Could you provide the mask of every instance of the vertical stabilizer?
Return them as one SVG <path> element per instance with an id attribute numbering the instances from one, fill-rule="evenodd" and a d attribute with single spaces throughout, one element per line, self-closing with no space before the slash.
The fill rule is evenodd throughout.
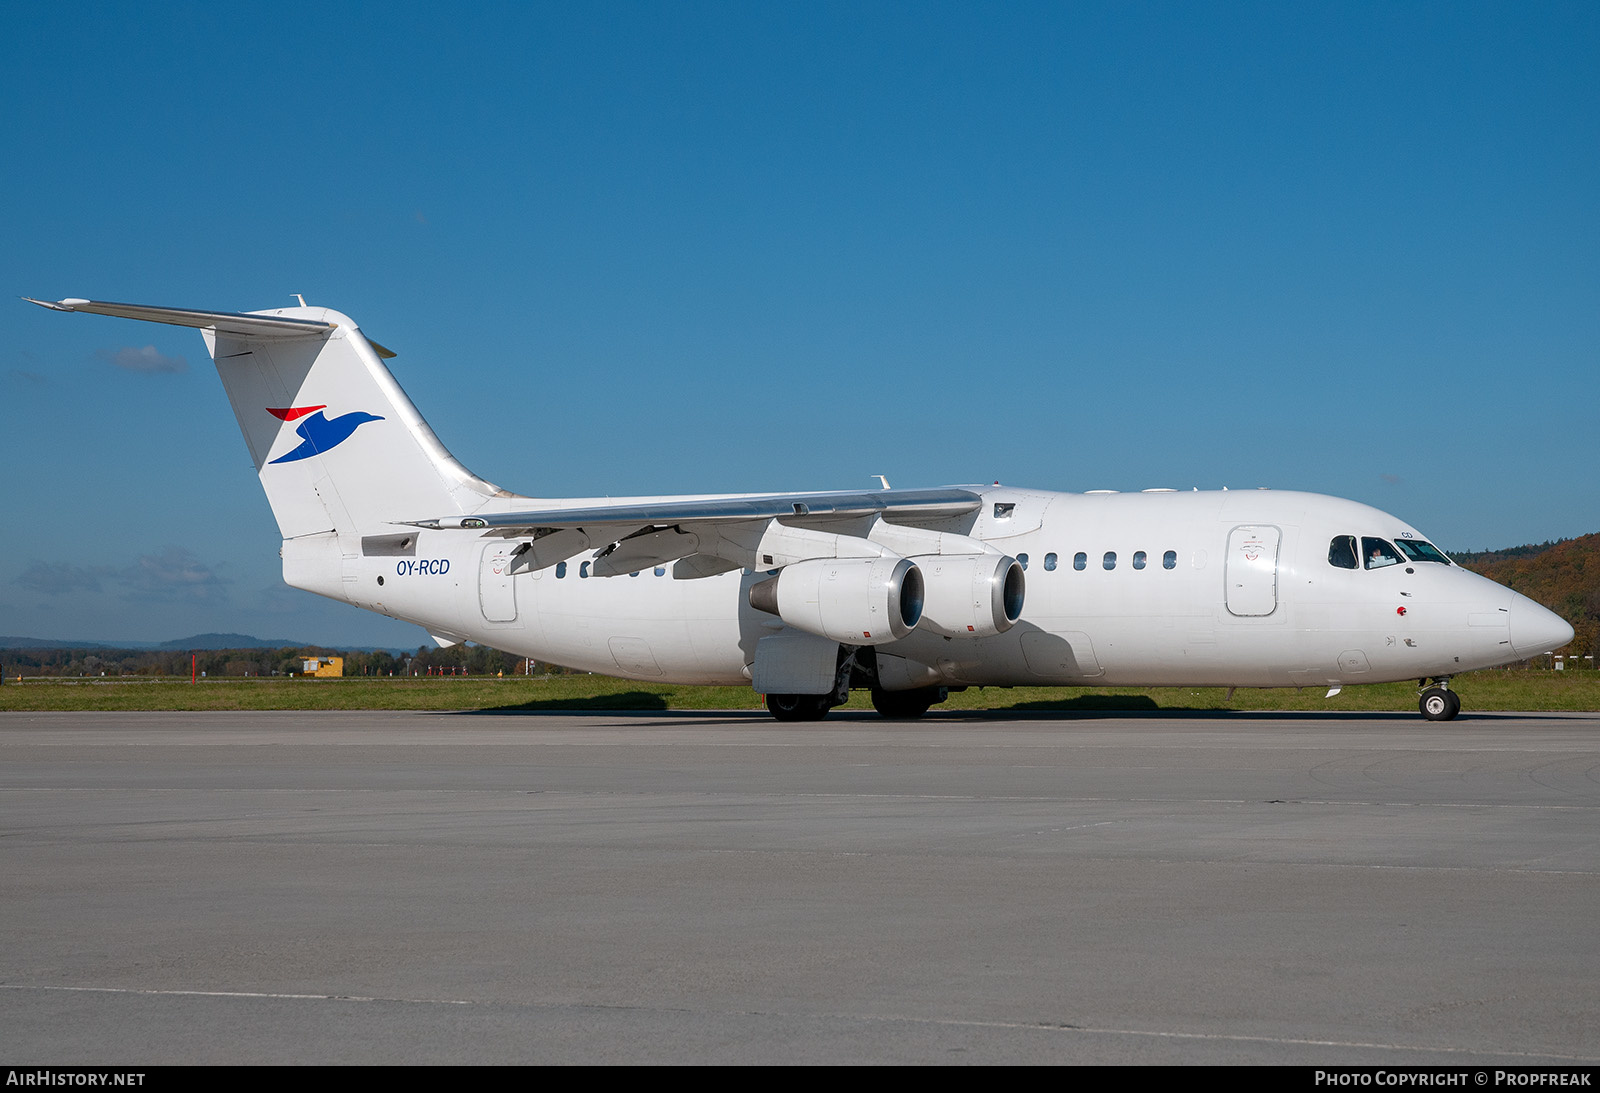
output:
<path id="1" fill-rule="evenodd" d="M 357 326 L 342 314 L 324 308 L 288 308 L 258 315 L 316 320 L 332 328 L 310 336 L 280 337 L 207 330 L 203 332 L 284 539 L 335 530 L 343 537 L 394 530 L 391 525 L 437 505 L 452 513 L 474 513 L 499 490 L 471 473 L 444 448 Z"/>
<path id="2" fill-rule="evenodd" d="M 394 530 L 394 521 L 415 520 L 420 512 L 473 513 L 502 491 L 467 471 L 442 445 L 358 327 L 346 316 L 330 309 L 304 306 L 249 313 L 227 313 L 68 299 L 55 302 L 31 300 L 53 310 L 77 311 L 198 328 L 212 355 L 284 539 L 337 538 L 342 554 L 359 553 L 359 537 Z"/>

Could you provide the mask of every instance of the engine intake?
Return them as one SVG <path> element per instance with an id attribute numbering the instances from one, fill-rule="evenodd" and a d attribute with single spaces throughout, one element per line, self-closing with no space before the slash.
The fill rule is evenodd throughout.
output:
<path id="1" fill-rule="evenodd" d="M 787 566 L 775 576 L 751 586 L 747 597 L 752 608 L 781 617 L 784 622 L 798 629 L 852 645 L 875 645 L 903 638 L 912 632 L 923 615 L 925 592 L 923 575 L 917 564 L 903 557 L 807 560 Z"/>
<path id="2" fill-rule="evenodd" d="M 1022 566 L 1014 557 L 983 554 L 926 556 L 916 559 L 923 571 L 926 589 L 922 625 L 942 635 L 953 637 L 977 637 L 992 636 L 1009 630 L 1021 616 L 1025 595 L 1025 581 Z"/>

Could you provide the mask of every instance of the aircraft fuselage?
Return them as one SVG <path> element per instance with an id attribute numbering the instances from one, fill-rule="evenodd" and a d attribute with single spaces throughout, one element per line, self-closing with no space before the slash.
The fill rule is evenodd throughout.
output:
<path id="1" fill-rule="evenodd" d="M 1017 625 L 998 635 L 962 639 L 919 630 L 878 650 L 928 668 L 943 685 L 1331 686 L 1443 676 L 1513 661 L 1547 649 L 1558 619 L 1525 597 L 1454 565 L 1405 557 L 1377 567 L 1342 568 L 1329 560 L 1334 539 L 1426 542 L 1416 530 L 1376 508 L 1327 496 L 1265 490 L 1068 494 L 998 487 L 977 489 L 985 501 L 976 514 L 919 525 L 965 534 L 1018 558 L 1026 570 L 1026 604 Z M 548 568 L 509 575 L 507 540 L 421 530 L 406 555 L 348 558 L 343 581 L 304 586 L 424 626 L 432 633 L 472 639 L 539 660 L 633 679 L 713 684 L 745 684 L 758 639 L 783 628 L 782 620 L 751 608 L 747 591 L 768 572 L 743 570 L 692 580 L 676 580 L 665 565 L 607 578 L 590 574 L 591 549 Z"/>
<path id="2" fill-rule="evenodd" d="M 1572 639 L 1571 626 L 1531 600 L 1455 566 L 1411 526 L 1371 506 L 1312 494 L 1263 490 L 1064 494 L 995 486 L 673 498 L 537 499 L 508 493 L 464 468 L 442 445 L 382 361 L 390 354 L 334 309 L 303 306 L 240 314 L 72 299 L 38 302 L 42 307 L 198 328 L 212 356 L 281 532 L 284 579 L 293 586 L 419 624 L 444 643 L 473 640 L 531 658 L 634 680 L 753 685 L 780 719 L 818 718 L 862 685 L 886 717 L 918 716 L 953 687 L 976 685 L 1329 686 L 1410 679 L 1434 681 L 1418 702 L 1425 717 L 1447 720 L 1461 708 L 1448 677 L 1545 653 Z"/>

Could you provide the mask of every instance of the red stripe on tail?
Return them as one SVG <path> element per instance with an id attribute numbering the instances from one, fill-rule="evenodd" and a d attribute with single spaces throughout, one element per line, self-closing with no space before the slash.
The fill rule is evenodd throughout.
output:
<path id="1" fill-rule="evenodd" d="M 285 421 L 292 421 L 309 414 L 326 408 L 326 404 L 321 405 L 285 408 L 266 408 L 269 413 Z"/>

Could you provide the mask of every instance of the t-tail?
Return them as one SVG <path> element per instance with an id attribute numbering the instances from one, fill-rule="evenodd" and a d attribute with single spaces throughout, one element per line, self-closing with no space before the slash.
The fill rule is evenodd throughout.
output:
<path id="1" fill-rule="evenodd" d="M 342 585 L 362 552 L 362 538 L 407 534 L 405 522 L 422 513 L 472 514 L 504 492 L 468 471 L 443 446 L 382 361 L 394 355 L 368 339 L 348 316 L 327 308 L 302 306 L 248 313 L 227 313 L 70 299 L 51 302 L 29 300 L 54 310 L 90 313 L 199 328 L 215 363 L 283 537 L 284 577 L 289 584 L 343 599 Z"/>

